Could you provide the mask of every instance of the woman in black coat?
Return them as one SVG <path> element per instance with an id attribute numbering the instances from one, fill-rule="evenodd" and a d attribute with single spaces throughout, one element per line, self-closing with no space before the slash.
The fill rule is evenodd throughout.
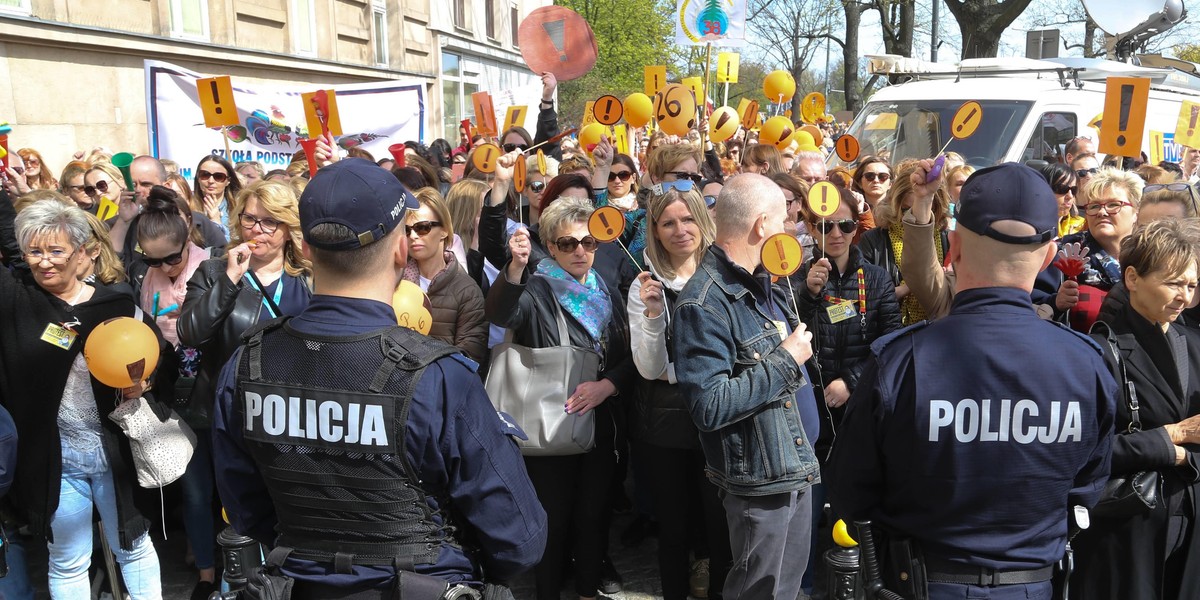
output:
<path id="1" fill-rule="evenodd" d="M 815 239 L 814 259 L 806 263 L 792 277 L 792 289 L 796 296 L 800 318 L 813 334 L 814 360 L 817 368 L 810 361 L 809 370 L 822 419 L 820 436 L 814 446 L 819 460 L 823 463 L 833 443 L 846 403 L 856 386 L 870 352 L 870 345 L 878 338 L 901 328 L 900 308 L 895 296 L 892 279 L 884 269 L 865 260 L 852 241 L 859 217 L 857 204 L 848 190 L 839 187 L 841 202 L 835 214 L 825 218 L 818 217 L 805 205 L 802 210 L 808 230 Z"/>
<path id="2" fill-rule="evenodd" d="M 608 490 L 618 457 L 614 440 L 619 399 L 632 388 L 637 371 L 631 356 L 624 301 L 592 268 L 598 243 L 588 232 L 588 219 L 593 211 L 592 203 L 582 198 L 561 198 L 541 214 L 541 228 L 550 256 L 531 269 L 526 269 L 533 245 L 524 227 L 513 234 L 508 244 L 513 258 L 492 284 L 487 297 L 486 314 L 491 322 L 512 331 L 514 343 L 531 348 L 547 348 L 560 345 L 559 314 L 564 316 L 570 345 L 599 351 L 601 359 L 596 379 L 562 391 L 566 413 L 582 414 L 595 410 L 595 446 L 588 452 L 563 456 L 525 456 L 527 470 L 548 518 L 548 541 L 542 562 L 534 569 L 538 600 L 559 599 L 565 560 L 574 557 L 575 588 L 581 599 L 597 596 L 607 526 Z"/>
<path id="3" fill-rule="evenodd" d="M 1200 511 L 1200 457 L 1196 450 L 1200 439 L 1200 333 L 1173 323 L 1190 302 L 1196 289 L 1200 230 L 1195 221 L 1160 220 L 1137 230 L 1122 243 L 1121 266 L 1130 301 L 1108 321 L 1127 377 L 1136 390 L 1140 431 L 1130 431 L 1131 415 L 1129 399 L 1119 391 L 1117 399 L 1116 435 L 1112 448 L 1111 476 L 1124 478 L 1140 471 L 1157 470 L 1161 482 L 1157 507 L 1126 516 L 1092 515 L 1091 527 L 1075 537 L 1076 567 L 1070 588 L 1072 598 L 1092 600 L 1199 598 L 1200 590 L 1200 540 L 1195 523 Z M 1094 332 L 1118 381 L 1122 375 L 1105 336 Z"/>

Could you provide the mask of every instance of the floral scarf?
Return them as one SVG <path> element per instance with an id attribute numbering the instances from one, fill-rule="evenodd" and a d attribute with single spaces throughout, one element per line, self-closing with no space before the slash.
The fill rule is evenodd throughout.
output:
<path id="1" fill-rule="evenodd" d="M 559 305 L 585 328 L 596 344 L 600 344 L 612 316 L 612 304 L 604 287 L 594 269 L 589 271 L 582 285 L 573 276 L 568 273 L 553 259 L 547 258 L 538 263 L 536 273 L 544 278 L 549 284 Z"/>

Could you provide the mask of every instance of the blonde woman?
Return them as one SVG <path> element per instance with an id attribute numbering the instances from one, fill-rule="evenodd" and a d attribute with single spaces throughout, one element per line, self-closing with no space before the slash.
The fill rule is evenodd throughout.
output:
<path id="1" fill-rule="evenodd" d="M 27 183 L 31 189 L 54 190 L 58 188 L 58 182 L 53 176 L 50 168 L 45 165 L 44 160 L 37 150 L 30 148 L 22 148 L 16 152 L 24 160 L 25 175 Z"/>
<path id="2" fill-rule="evenodd" d="M 709 557 L 696 557 L 707 563 L 710 590 L 722 590 L 730 559 L 727 525 L 715 486 L 704 476 L 704 459 L 697 430 L 678 385 L 669 352 L 669 317 L 676 297 L 690 279 L 715 237 L 715 228 L 698 187 L 682 192 L 672 188 L 651 197 L 647 207 L 648 228 L 645 255 L 648 271 L 641 274 L 630 286 L 627 308 L 633 359 L 639 373 L 630 424 L 634 460 L 645 464 L 659 530 L 658 565 L 664 600 L 687 600 L 689 589 L 689 531 L 706 531 Z"/>
<path id="3" fill-rule="evenodd" d="M 435 188 L 425 187 L 415 193 L 420 205 L 416 211 L 409 211 L 405 228 L 408 241 L 408 264 L 404 273 L 404 279 L 418 284 L 430 300 L 433 322 L 429 336 L 457 347 L 476 361 L 482 361 L 487 351 L 488 327 L 484 315 L 484 297 L 480 289 L 462 268 L 449 248 L 454 236 L 454 223 L 445 203 Z"/>
<path id="4" fill-rule="evenodd" d="M 480 225 L 485 196 L 491 191 L 487 183 L 476 180 L 462 180 L 450 186 L 445 199 L 446 205 L 455 227 L 456 249 L 456 256 L 469 275 L 482 289 L 486 290 L 485 284 L 489 279 L 484 273 L 484 258 L 479 249 L 479 237 Z M 461 249 L 460 256 L 457 249 Z"/>
<path id="5" fill-rule="evenodd" d="M 919 167 L 916 160 L 905 160 L 895 167 L 896 176 L 887 193 L 873 209 L 876 228 L 863 234 L 859 243 L 859 248 L 865 260 L 888 271 L 895 286 L 895 295 L 900 304 L 903 324 L 906 326 L 926 319 L 928 315 L 916 296 L 910 296 L 910 288 L 905 282 L 900 267 L 903 253 L 904 225 L 902 218 L 912 207 L 914 199 L 911 175 Z M 943 264 L 949 244 L 945 229 L 949 221 L 949 195 L 942 185 L 934 194 L 933 211 L 936 225 L 933 230 L 935 253 L 939 264 Z"/>

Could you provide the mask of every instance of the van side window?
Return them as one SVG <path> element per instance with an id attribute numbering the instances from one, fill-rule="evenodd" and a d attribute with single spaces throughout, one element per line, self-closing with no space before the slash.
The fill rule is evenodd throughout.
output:
<path id="1" fill-rule="evenodd" d="M 1077 135 L 1077 117 L 1074 113 L 1064 112 L 1048 112 L 1043 114 L 1023 152 L 1023 161 L 1038 159 L 1050 162 L 1060 162 L 1064 154 L 1065 145 Z"/>

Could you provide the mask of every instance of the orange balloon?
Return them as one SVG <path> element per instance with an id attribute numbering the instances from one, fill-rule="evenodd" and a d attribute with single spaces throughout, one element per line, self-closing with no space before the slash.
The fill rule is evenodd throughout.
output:
<path id="1" fill-rule="evenodd" d="M 740 120 L 736 110 L 733 107 L 725 106 L 715 110 L 708 120 L 709 132 L 709 137 L 714 143 L 723 142 L 736 134 L 740 124 Z"/>
<path id="2" fill-rule="evenodd" d="M 686 135 L 696 123 L 697 106 L 695 97 L 689 89 L 680 84 L 670 84 L 665 86 L 655 95 L 654 104 L 654 115 L 662 131 L 668 134 L 682 136 Z"/>
<path id="3" fill-rule="evenodd" d="M 417 329 L 409 323 L 416 324 L 420 316 L 430 314 L 431 305 L 426 295 L 415 282 L 404 280 L 399 285 L 393 294 L 392 305 L 397 316 L 398 325 Z"/>
<path id="4" fill-rule="evenodd" d="M 641 127 L 647 124 L 653 116 L 653 102 L 650 97 L 645 94 L 640 92 L 636 92 L 625 98 L 623 105 L 624 118 L 628 124 L 634 127 Z"/>
<path id="5" fill-rule="evenodd" d="M 794 125 L 789 118 L 781 116 L 776 116 L 767 120 L 760 129 L 759 140 L 760 143 L 773 145 L 781 151 L 787 148 L 791 141 L 795 130 Z"/>
<path id="6" fill-rule="evenodd" d="M 140 320 L 129 317 L 118 317 L 106 321 L 97 326 L 88 336 L 84 348 L 84 356 L 92 376 L 105 385 L 114 388 L 127 388 L 148 379 L 157 367 L 160 351 L 158 338 L 152 329 Z"/>

